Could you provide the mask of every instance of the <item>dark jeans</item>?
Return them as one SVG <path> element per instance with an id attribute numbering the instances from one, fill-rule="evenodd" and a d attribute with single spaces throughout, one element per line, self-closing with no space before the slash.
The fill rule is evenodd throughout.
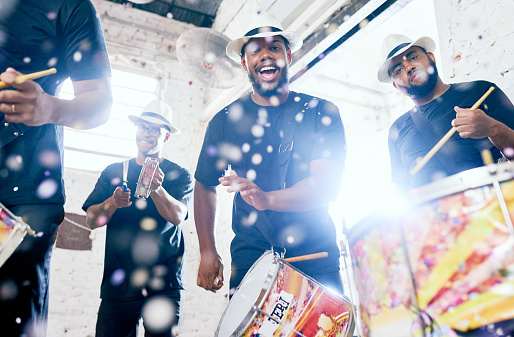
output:
<path id="1" fill-rule="evenodd" d="M 64 217 L 64 210 L 62 205 L 54 204 L 41 204 L 39 205 L 24 205 L 14 206 L 9 208 L 12 213 L 21 217 L 34 231 L 44 233 L 41 237 L 35 238 L 27 235 L 17 249 L 0 269 L 0 335 L 8 337 L 16 337 L 22 335 L 30 337 L 42 337 L 46 336 L 48 313 L 50 259 L 58 228 Z"/>
<path id="2" fill-rule="evenodd" d="M 140 318 L 143 316 L 143 323 L 145 330 L 145 337 L 169 337 L 173 336 L 172 331 L 173 326 L 180 325 L 181 310 L 183 310 L 183 306 L 184 290 L 177 290 L 179 289 L 157 293 L 141 299 L 126 301 L 102 299 L 99 310 L 96 328 L 96 337 L 137 337 L 137 331 Z M 170 300 L 175 309 L 175 316 L 169 317 L 174 313 L 168 313 L 152 301 L 158 299 Z M 153 325 L 150 321 L 146 322 L 143 311 L 145 304 L 149 304 L 147 308 L 152 314 L 151 319 L 163 324 Z M 166 321 L 171 318 L 170 324 L 166 324 Z M 162 313 L 162 318 L 156 317 Z M 156 306 L 151 309 L 152 304 Z"/>

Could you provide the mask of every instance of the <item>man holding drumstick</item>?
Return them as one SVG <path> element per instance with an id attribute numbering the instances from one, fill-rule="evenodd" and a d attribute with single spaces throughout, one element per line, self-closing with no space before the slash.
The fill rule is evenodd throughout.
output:
<path id="1" fill-rule="evenodd" d="M 287 72 L 292 60 L 292 53 L 301 47 L 302 41 L 296 33 L 284 31 L 279 21 L 266 12 L 252 14 L 240 37 L 227 45 L 227 56 L 240 64 L 247 73 L 253 88 L 252 92 L 232 103 L 215 115 L 209 124 L 197 166 L 194 203 L 195 219 L 199 240 L 201 255 L 197 284 L 207 290 L 218 291 L 223 285 L 223 262 L 216 248 L 214 231 L 216 219 L 217 184 L 228 186 L 228 192 L 235 192 L 232 222 L 235 237 L 231 244 L 232 266 L 230 284 L 231 294 L 257 259 L 267 250 L 273 248 L 276 252 L 285 253 L 286 258 L 328 251 L 328 257 L 293 263 L 298 269 L 339 293 L 343 292 L 339 264 L 339 252 L 334 224 L 328 213 L 329 202 L 335 200 L 340 185 L 345 159 L 345 135 L 338 109 L 334 104 L 318 98 L 290 91 Z M 228 165 L 232 165 L 230 172 L 223 176 Z"/>
<path id="2" fill-rule="evenodd" d="M 48 311 L 49 268 L 51 252 L 58 226 L 63 219 L 65 198 L 62 174 L 63 126 L 83 129 L 95 127 L 107 121 L 112 100 L 110 85 L 110 66 L 102 32 L 94 7 L 89 0 L 58 0 L 54 1 L 20 0 L 2 2 L 0 14 L 0 80 L 11 88 L 0 90 L 0 201 L 16 215 L 21 217 L 37 232 L 42 232 L 42 237 L 37 238 L 27 237 L 14 253 L 0 269 L 0 326 L 2 336 L 45 336 Z M 75 92 L 74 100 L 62 100 L 57 98 L 59 87 L 70 76 Z M 41 71 L 48 68 L 56 68 L 57 73 L 32 81 L 16 82 L 17 76 Z"/>
<path id="3" fill-rule="evenodd" d="M 512 158 L 514 145 L 514 107 L 506 95 L 497 87 L 476 110 L 470 109 L 479 98 L 484 95 L 493 84 L 486 81 L 475 81 L 466 83 L 444 84 L 438 74 L 433 51 L 436 47 L 432 38 L 424 37 L 414 41 L 403 35 L 391 34 L 384 39 L 382 53 L 384 61 L 378 72 L 379 82 L 391 83 L 403 94 L 409 96 L 416 106 L 396 120 L 390 128 L 389 142 L 392 176 L 392 181 L 403 189 L 418 187 L 449 175 L 484 165 L 480 152 L 485 149 L 490 150 L 496 162 L 504 156 Z M 418 160 L 425 156 L 446 133 L 454 126 L 456 132 L 425 166 L 416 174 L 411 174 Z"/>
<path id="4" fill-rule="evenodd" d="M 423 37 L 414 41 L 403 35 L 394 34 L 386 37 L 383 43 L 382 52 L 384 62 L 377 73 L 379 81 L 393 84 L 401 93 L 407 95 L 414 101 L 415 107 L 397 119 L 391 127 L 389 135 L 389 147 L 393 182 L 406 189 L 423 185 L 444 177 L 484 165 L 481 155 L 481 150 L 489 150 L 495 162 L 514 155 L 514 106 L 507 96 L 495 85 L 486 81 L 474 81 L 466 83 L 444 84 L 438 75 L 434 54 L 435 44 L 431 38 Z M 507 320 L 465 332 L 455 331 L 461 336 L 506 336 L 514 333 L 514 320 Z M 456 127 L 456 132 L 416 174 L 412 174 L 418 159 L 424 157 L 452 128 Z M 495 87 L 477 109 L 471 109 L 491 87 Z"/>

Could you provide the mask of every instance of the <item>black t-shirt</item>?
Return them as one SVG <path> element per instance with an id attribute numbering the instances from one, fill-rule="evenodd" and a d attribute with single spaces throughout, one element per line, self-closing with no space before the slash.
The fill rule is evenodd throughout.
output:
<path id="1" fill-rule="evenodd" d="M 183 289 L 184 240 L 181 227 L 172 225 L 159 214 L 154 203 L 150 197 L 146 200 L 135 198 L 134 194 L 142 166 L 137 164 L 134 158 L 129 161 L 128 180 L 128 187 L 131 191 L 132 206 L 128 207 L 117 209 L 107 224 L 104 271 L 101 289 L 101 297 L 107 299 L 128 300 L 142 297 L 141 288 L 146 287 L 148 291 L 176 289 Z M 172 197 L 188 206 L 192 195 L 193 185 L 192 178 L 187 170 L 167 160 L 163 160 L 159 165 L 165 176 L 162 186 Z M 100 204 L 113 195 L 115 189 L 122 184 L 122 163 L 114 163 L 105 169 L 98 180 L 94 189 L 85 202 L 82 208 L 86 211 L 92 205 Z M 157 281 L 164 281 L 162 288 L 156 289 L 152 286 Z M 137 276 L 143 275 L 142 282 Z"/>
<path id="2" fill-rule="evenodd" d="M 252 180 L 264 191 L 280 190 L 283 185 L 280 176 L 282 161 L 279 151 L 292 149 L 285 179 L 286 186 L 290 186 L 310 176 L 310 162 L 317 159 L 328 159 L 337 162 L 342 172 L 346 153 L 344 128 L 337 107 L 331 103 L 308 95 L 290 92 L 287 102 L 276 107 L 256 105 L 248 94 L 234 102 L 215 115 L 209 124 L 195 174 L 197 180 L 207 186 L 216 186 L 229 163 L 238 175 Z M 259 257 L 272 246 L 276 249 L 285 248 L 287 257 L 327 251 L 330 256 L 325 259 L 294 263 L 296 267 L 310 275 L 314 275 L 339 270 L 339 252 L 334 224 L 328 213 L 328 205 L 314 210 L 303 212 L 287 212 L 259 211 L 245 203 L 238 192 L 235 196 L 232 218 L 232 226 L 235 236 L 231 244 L 232 269 L 247 271 Z M 284 129 L 295 123 L 293 142 L 283 142 Z M 284 121 L 285 116 L 292 116 L 291 120 Z"/>
<path id="3" fill-rule="evenodd" d="M 486 99 L 479 108 L 491 117 L 514 130 L 514 107 L 506 95 L 495 85 L 486 81 L 476 81 L 472 82 L 452 84 L 448 90 L 441 96 L 425 105 L 417 107 L 398 118 L 390 128 L 389 137 L 389 149 L 391 161 L 392 181 L 404 188 L 418 187 L 446 176 L 474 168 L 483 166 L 480 150 L 490 149 L 493 155 L 494 160 L 501 158 L 502 154 L 487 138 L 479 139 L 463 138 L 456 132 L 440 150 L 442 156 L 436 154 L 416 175 L 412 176 L 409 172 L 416 166 L 418 158 L 424 157 L 436 143 L 430 141 L 418 129 L 411 118 L 411 113 L 421 113 L 425 116 L 437 135 L 437 140 L 441 139 L 452 127 L 451 122 L 457 116 L 454 107 L 469 108 L 492 86 L 496 88 Z"/>
<path id="4" fill-rule="evenodd" d="M 53 67 L 57 68 L 57 73 L 36 80 L 49 95 L 56 95 L 59 85 L 70 76 L 73 81 L 87 80 L 110 76 L 110 67 L 102 31 L 92 3 L 88 0 L 55 0 L 51 1 L 31 0 L 19 0 L 2 6 L 0 14 L 0 73 L 10 66 L 25 74 L 43 70 Z M 7 206 L 23 204 L 52 203 L 64 204 L 64 192 L 62 178 L 63 127 L 52 124 L 36 127 L 31 127 L 20 136 L 9 143 L 0 150 L 0 201 Z M 0 112 L 0 128 L 4 128 L 4 115 Z"/>

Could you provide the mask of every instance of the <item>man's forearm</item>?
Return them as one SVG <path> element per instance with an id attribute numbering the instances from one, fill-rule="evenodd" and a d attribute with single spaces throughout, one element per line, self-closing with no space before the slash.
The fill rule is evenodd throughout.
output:
<path id="1" fill-rule="evenodd" d="M 216 220 L 217 196 L 215 187 L 206 186 L 196 181 L 194 191 L 194 204 L 195 226 L 196 226 L 200 249 L 201 253 L 206 252 L 212 252 L 216 251 L 215 235 L 214 231 Z"/>
<path id="2" fill-rule="evenodd" d="M 53 110 L 52 117 L 54 124 L 65 126 L 78 129 L 89 129 L 104 124 L 108 119 L 112 101 L 112 97 L 110 88 L 105 82 L 99 87 L 91 90 L 78 93 L 73 100 L 65 100 L 50 96 L 48 97 L 51 101 L 49 104 Z"/>
<path id="3" fill-rule="evenodd" d="M 184 220 L 187 213 L 187 208 L 185 204 L 179 201 L 174 198 L 161 186 L 155 190 L 151 192 L 150 196 L 152 199 L 160 215 L 165 219 L 177 227 Z"/>
<path id="4" fill-rule="evenodd" d="M 267 192 L 269 210 L 281 212 L 300 212 L 307 211 L 321 207 L 328 204 L 329 202 L 334 201 L 336 197 L 336 193 L 333 192 L 334 185 L 320 184 L 318 180 L 312 177 L 309 177 L 299 182 L 290 188 L 274 191 Z"/>
<path id="5" fill-rule="evenodd" d="M 112 216 L 117 208 L 113 201 L 113 197 L 109 197 L 107 200 L 100 204 L 90 206 L 87 210 L 86 222 L 89 227 L 93 229 L 103 226 L 108 222 L 109 222 Z"/>
<path id="6" fill-rule="evenodd" d="M 514 149 L 514 130 L 511 129 L 504 124 L 500 122 L 496 121 L 496 123 L 492 129 L 489 138 L 493 145 L 499 149 L 503 153 L 507 156 L 509 156 L 508 151 L 504 151 L 507 149 Z M 512 155 L 509 157 L 512 158 Z"/>

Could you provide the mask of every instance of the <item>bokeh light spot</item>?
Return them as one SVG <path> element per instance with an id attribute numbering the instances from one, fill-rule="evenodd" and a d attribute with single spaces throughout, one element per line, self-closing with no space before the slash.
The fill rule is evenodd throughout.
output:
<path id="1" fill-rule="evenodd" d="M 252 156 L 251 160 L 254 165 L 260 165 L 262 161 L 262 155 L 258 153 L 256 153 Z"/>
<path id="2" fill-rule="evenodd" d="M 257 175 L 255 170 L 251 169 L 247 171 L 246 175 L 247 179 L 254 181 L 256 179 Z"/>
<path id="3" fill-rule="evenodd" d="M 153 333 L 163 333 L 164 331 L 171 330 L 173 321 L 176 314 L 176 309 L 174 303 L 168 298 L 161 296 L 150 298 L 142 308 L 142 316 L 145 323 L 145 328 L 149 331 Z"/>
<path id="4" fill-rule="evenodd" d="M 116 269 L 111 275 L 110 280 L 111 285 L 116 286 L 117 286 L 123 283 L 126 275 L 124 270 L 120 269 Z"/>
<path id="5" fill-rule="evenodd" d="M 36 191 L 36 195 L 41 199 L 48 199 L 53 196 L 56 192 L 58 188 L 58 185 L 56 181 L 52 179 L 44 179 L 38 187 Z"/>
<path id="6" fill-rule="evenodd" d="M 147 205 L 147 201 L 144 199 L 137 199 L 135 203 L 135 205 L 138 210 L 142 210 L 146 209 Z"/>
<path id="7" fill-rule="evenodd" d="M 154 219 L 150 217 L 146 217 L 141 220 L 140 225 L 141 229 L 145 230 L 146 231 L 150 231 L 154 230 L 157 226 L 157 221 Z"/>

